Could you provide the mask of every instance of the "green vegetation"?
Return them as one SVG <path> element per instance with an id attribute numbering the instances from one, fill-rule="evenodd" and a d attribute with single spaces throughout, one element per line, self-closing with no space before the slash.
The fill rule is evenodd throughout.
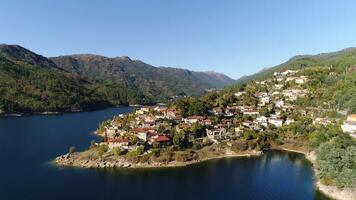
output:
<path id="1" fill-rule="evenodd" d="M 297 56 L 291 59 L 287 62 L 278 66 L 268 69 L 254 75 L 240 79 L 239 84 L 225 88 L 221 93 L 213 98 L 221 102 L 228 101 L 227 95 L 237 92 L 243 91 L 248 94 L 240 99 L 245 104 L 255 105 L 255 100 L 253 96 L 256 92 L 267 91 L 263 86 L 255 83 L 254 81 L 272 80 L 273 72 L 281 72 L 287 70 L 300 70 L 295 76 L 304 76 L 308 77 L 308 81 L 302 85 L 298 85 L 293 82 L 286 82 L 282 89 L 292 88 L 309 90 L 309 94 L 304 97 L 299 97 L 294 104 L 297 108 L 314 113 L 313 119 L 310 115 L 302 115 L 295 113 L 289 113 L 288 116 L 296 121 L 287 127 L 268 130 L 276 134 L 276 138 L 271 140 L 267 139 L 266 141 L 282 142 L 286 138 L 292 138 L 300 144 L 306 143 L 310 149 L 316 151 L 318 171 L 321 173 L 318 175 L 325 184 L 331 184 L 341 187 L 356 188 L 356 147 L 355 140 L 348 135 L 343 133 L 337 120 L 346 119 L 336 111 L 343 110 L 349 113 L 356 113 L 356 48 L 351 48 L 333 53 L 321 54 L 314 56 Z M 315 116 L 337 119 L 327 126 L 315 125 L 312 122 Z M 241 141 L 233 144 L 233 148 L 237 151 L 247 149 L 249 145 Z M 259 133 L 250 132 L 244 132 L 243 137 L 247 140 L 254 141 Z M 273 112 L 273 107 L 271 111 L 264 110 L 260 110 L 260 114 L 266 116 Z M 276 82 L 272 82 L 272 84 L 279 84 Z M 238 115 L 235 119 L 239 120 Z"/>
<path id="2" fill-rule="evenodd" d="M 324 183 L 335 183 L 339 187 L 347 187 L 356 188 L 356 144 L 349 135 L 345 134 L 340 134 L 340 135 L 327 142 L 320 144 L 316 151 L 319 174 Z"/>
<path id="3" fill-rule="evenodd" d="M 300 75 L 304 75 L 313 77 L 312 81 L 308 82 L 305 88 L 310 90 L 312 95 L 311 98 L 300 99 L 298 102 L 299 105 L 309 106 L 313 106 L 317 107 L 321 106 L 332 109 L 345 109 L 351 112 L 356 112 L 356 88 L 354 87 L 356 84 L 356 48 L 349 48 L 341 51 L 330 53 L 326 53 L 313 56 L 297 56 L 282 64 L 265 70 L 250 76 L 241 78 L 238 82 L 241 83 L 227 88 L 226 87 L 225 92 L 240 91 L 244 84 L 249 84 L 254 80 L 265 80 L 271 78 L 274 72 L 289 70 L 298 70 L 303 69 L 303 71 Z"/>
<path id="4" fill-rule="evenodd" d="M 210 114 L 209 111 L 211 109 L 211 105 L 208 102 L 200 100 L 201 99 L 191 98 L 182 98 L 184 99 L 180 99 L 174 102 L 172 106 L 179 110 L 182 117 L 198 115 L 203 116 L 207 116 Z"/>
<path id="5" fill-rule="evenodd" d="M 136 157 L 143 154 L 144 152 L 144 146 L 140 146 L 138 147 L 134 150 L 130 151 L 125 155 L 128 157 Z"/>
<path id="6" fill-rule="evenodd" d="M 221 74 L 214 73 L 194 72 L 186 70 L 170 68 L 156 68 L 140 61 L 133 61 L 126 57 L 107 58 L 105 57 L 92 55 L 64 56 L 49 59 L 34 53 L 22 47 L 14 45 L 0 45 L 0 113 L 5 112 L 22 112 L 26 113 L 54 111 L 71 111 L 95 109 L 107 106 L 117 105 L 140 104 L 148 104 L 156 102 L 169 100 L 172 96 L 195 95 L 204 93 L 206 89 L 224 86 L 235 81 Z"/>
<path id="7" fill-rule="evenodd" d="M 56 111 L 66 111 L 86 109 L 90 109 L 101 106 L 108 105 L 110 103 L 100 100 L 100 95 L 96 95 L 84 84 L 79 80 L 75 79 L 71 75 L 54 68 L 41 68 L 29 64 L 18 62 L 13 62 L 5 58 L 0 56 L 0 106 L 4 112 L 33 112 Z"/>
<path id="8" fill-rule="evenodd" d="M 99 124 L 99 128 L 96 130 L 100 133 L 103 133 L 105 130 L 106 126 L 107 126 L 112 122 L 110 120 L 106 120 L 104 121 Z"/>
<path id="9" fill-rule="evenodd" d="M 99 145 L 95 148 L 96 152 L 99 156 L 101 156 L 108 151 L 108 146 L 104 144 L 103 145 Z"/>

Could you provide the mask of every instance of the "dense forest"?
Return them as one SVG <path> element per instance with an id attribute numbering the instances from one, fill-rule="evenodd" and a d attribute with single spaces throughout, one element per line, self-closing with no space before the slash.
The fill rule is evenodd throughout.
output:
<path id="1" fill-rule="evenodd" d="M 94 109 L 105 106 L 136 104 L 147 104 L 169 100 L 178 96 L 201 95 L 208 89 L 225 86 L 234 82 L 234 80 L 222 74 L 207 72 L 195 72 L 187 70 L 164 67 L 154 67 L 143 62 L 124 57 L 109 58 L 95 55 L 86 55 L 64 56 L 50 59 L 37 54 L 17 45 L 0 45 L 0 113 L 17 112 L 25 113 L 40 112 L 73 111 Z"/>
<path id="2" fill-rule="evenodd" d="M 0 56 L 0 108 L 2 111 L 31 112 L 56 111 L 61 110 L 76 110 L 97 107 L 95 106 L 106 105 L 109 103 L 101 100 L 100 95 L 96 94 L 86 86 L 89 85 L 83 81 L 74 78 L 69 74 L 61 72 L 56 69 L 45 68 L 41 68 L 28 64 L 20 62 L 12 62 L 5 58 Z"/>

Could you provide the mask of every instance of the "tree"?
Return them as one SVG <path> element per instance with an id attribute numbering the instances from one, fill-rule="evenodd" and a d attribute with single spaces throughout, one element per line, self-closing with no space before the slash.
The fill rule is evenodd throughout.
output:
<path id="1" fill-rule="evenodd" d="M 328 142 L 323 143 L 318 147 L 316 151 L 317 161 L 319 171 L 319 175 L 322 180 L 332 180 L 337 186 L 342 187 L 356 187 L 356 143 L 346 136 L 337 136 L 336 138 Z"/>
<path id="2" fill-rule="evenodd" d="M 179 134 L 175 134 L 173 138 L 173 144 L 177 146 L 181 149 L 184 149 L 186 144 L 186 141 L 185 134 L 181 133 L 177 133 Z"/>
<path id="3" fill-rule="evenodd" d="M 205 127 L 199 123 L 197 122 L 193 124 L 191 130 L 192 133 L 197 137 L 203 137 L 205 132 Z"/>

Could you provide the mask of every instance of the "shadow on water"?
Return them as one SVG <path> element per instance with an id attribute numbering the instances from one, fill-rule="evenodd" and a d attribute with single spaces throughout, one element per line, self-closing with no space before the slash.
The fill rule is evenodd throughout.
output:
<path id="1" fill-rule="evenodd" d="M 321 200 L 328 199 L 314 188 L 313 172 L 310 164 L 302 154 L 279 151 L 271 151 L 259 157 L 242 158 L 230 158 L 207 161 L 185 167 L 157 169 L 87 169 L 54 167 L 47 162 L 62 153 L 67 152 L 69 147 L 73 145 L 80 150 L 87 148 L 91 140 L 97 138 L 91 134 L 102 120 L 110 118 L 114 115 L 128 112 L 132 109 L 128 107 L 121 107 L 92 112 L 76 113 L 48 116 L 30 116 L 14 118 L 0 118 L 0 130 L 1 136 L 0 155 L 1 162 L 0 169 L 0 199 L 88 199 L 187 199 L 222 199 L 226 200 L 233 199 L 274 199 L 302 200 L 315 199 Z"/>

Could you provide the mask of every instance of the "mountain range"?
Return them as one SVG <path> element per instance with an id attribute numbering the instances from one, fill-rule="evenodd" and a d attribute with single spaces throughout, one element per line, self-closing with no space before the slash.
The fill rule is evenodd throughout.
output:
<path id="1" fill-rule="evenodd" d="M 201 95 L 207 90 L 213 88 L 220 88 L 236 82 L 224 74 L 213 72 L 198 72 L 182 69 L 167 67 L 156 67 L 145 63 L 139 60 L 132 60 L 126 56 L 110 58 L 103 56 L 89 54 L 71 55 L 47 58 L 18 45 L 0 45 L 0 112 L 33 112 L 82 110 L 93 109 L 97 107 L 127 104 L 137 104 L 152 103 L 160 101 L 165 101 L 175 96 L 188 96 Z"/>

